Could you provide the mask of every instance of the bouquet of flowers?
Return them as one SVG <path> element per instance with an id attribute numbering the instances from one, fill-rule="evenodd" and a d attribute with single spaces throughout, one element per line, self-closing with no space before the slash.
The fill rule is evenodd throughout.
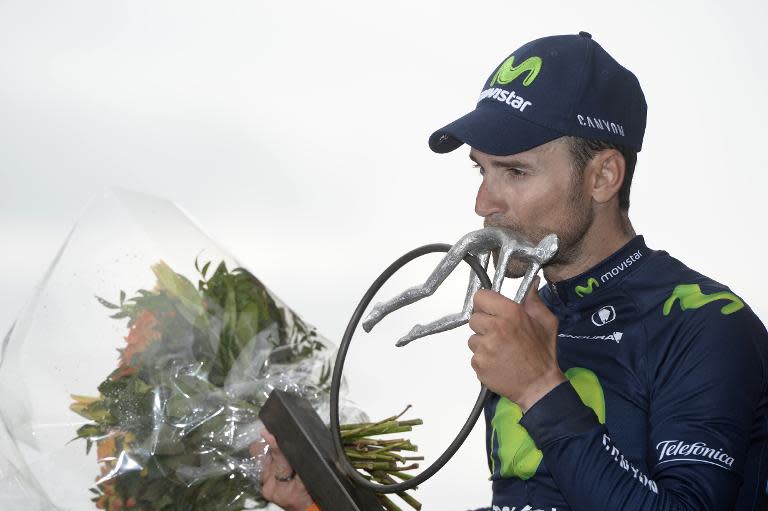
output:
<path id="1" fill-rule="evenodd" d="M 201 267 L 194 263 L 201 276 L 196 285 L 161 261 L 152 268 L 158 282 L 152 290 L 141 289 L 130 299 L 122 291 L 116 304 L 97 296 L 98 301 L 113 312 L 112 319 L 129 319 L 125 347 L 119 350 L 118 367 L 99 384 L 97 397 L 73 395 L 72 410 L 92 422 L 78 428 L 76 435 L 86 441 L 86 453 L 95 445 L 101 472 L 97 477 L 92 499 L 98 509 L 150 511 L 232 511 L 264 506 L 258 485 L 262 454 L 256 446 L 261 434 L 258 413 L 273 387 L 287 388 L 318 404 L 329 392 L 331 367 L 327 348 L 315 331 L 273 297 L 258 279 L 243 268 L 228 269 L 222 261 L 209 277 L 210 261 Z M 406 471 L 419 466 L 410 462 L 420 457 L 398 455 L 398 451 L 417 449 L 406 440 L 375 440 L 370 436 L 410 430 L 420 420 L 402 421 L 392 417 L 377 423 L 359 423 L 343 427 L 348 451 L 357 467 L 379 482 L 392 482 L 391 476 L 408 479 Z M 399 509 L 390 499 L 382 496 L 382 502 L 388 509 Z M 404 500 L 419 510 L 421 504 L 403 493 Z"/>
<path id="2" fill-rule="evenodd" d="M 258 491 L 259 457 L 249 449 L 260 437 L 259 409 L 273 387 L 286 387 L 316 402 L 326 395 L 330 379 L 330 359 L 319 355 L 328 349 L 313 329 L 305 324 L 296 314 L 276 301 L 259 280 L 241 267 L 230 270 L 221 262 L 209 276 L 210 262 L 198 269 L 201 278 L 196 285 L 161 261 L 152 268 L 158 284 L 127 299 L 123 291 L 116 304 L 98 297 L 101 304 L 114 311 L 113 319 L 129 319 L 125 347 L 120 350 L 118 367 L 98 386 L 99 397 L 75 396 L 71 409 L 92 422 L 78 428 L 77 436 L 86 440 L 87 451 L 95 444 L 101 469 L 93 498 L 98 508 L 113 510 L 132 508 L 139 510 L 238 510 L 263 504 Z"/>
<path id="3" fill-rule="evenodd" d="M 334 347 L 206 235 L 173 202 L 121 189 L 111 189 L 92 201 L 66 239 L 35 292 L 0 344 L 0 509 L 11 511 L 86 511 L 93 508 L 147 510 L 234 510 L 264 507 L 259 485 L 264 450 L 258 413 L 273 388 L 293 392 L 309 400 L 322 418 L 328 418 L 328 395 Z M 371 478 L 408 478 L 407 471 L 415 467 L 410 441 L 376 438 L 376 433 L 407 431 L 415 421 L 392 420 L 367 424 L 365 414 L 346 405 L 342 407 L 342 421 L 359 423 L 344 433 L 349 457 Z M 152 277 L 156 283 L 128 293 L 118 291 L 129 282 L 149 283 Z M 207 263 L 200 264 L 188 255 L 203 252 Z M 389 499 L 382 498 L 383 507 L 398 509 Z"/>

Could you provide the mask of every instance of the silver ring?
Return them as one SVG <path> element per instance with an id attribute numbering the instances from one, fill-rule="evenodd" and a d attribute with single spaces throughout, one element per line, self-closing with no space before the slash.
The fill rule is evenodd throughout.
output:
<path id="1" fill-rule="evenodd" d="M 287 476 L 280 476 L 276 474 L 274 476 L 277 481 L 282 482 L 288 482 L 294 479 L 296 475 L 296 471 L 292 470 L 290 474 Z"/>

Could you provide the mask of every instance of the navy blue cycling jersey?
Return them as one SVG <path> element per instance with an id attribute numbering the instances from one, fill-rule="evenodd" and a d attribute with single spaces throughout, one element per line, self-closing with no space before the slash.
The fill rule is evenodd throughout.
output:
<path id="1" fill-rule="evenodd" d="M 540 290 L 541 297 L 560 321 L 557 344 L 558 363 L 569 381 L 553 389 L 523 415 L 518 405 L 496 395 L 485 408 L 494 511 L 688 510 L 692 511 L 759 510 L 766 505 L 768 470 L 768 335 L 762 323 L 744 302 L 724 286 L 693 271 L 663 251 L 650 250 L 639 235 L 617 252 L 581 276 L 547 285 Z"/>

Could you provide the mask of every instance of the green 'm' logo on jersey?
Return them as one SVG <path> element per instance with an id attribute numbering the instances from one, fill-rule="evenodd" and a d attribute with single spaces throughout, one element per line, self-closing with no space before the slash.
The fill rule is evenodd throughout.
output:
<path id="1" fill-rule="evenodd" d="M 496 442 L 498 446 L 499 472 L 502 477 L 515 477 L 526 480 L 534 475 L 543 458 L 543 454 L 536 446 L 529 434 L 519 422 L 522 416 L 522 411 L 518 405 L 505 398 L 500 398 L 492 420 L 491 447 Z M 596 414 L 601 424 L 605 424 L 605 401 L 602 388 L 595 373 L 588 369 L 579 367 L 572 367 L 564 373 L 580 397 L 583 403 L 591 408 Z M 491 454 L 492 473 L 496 470 L 496 461 Z"/>
<path id="2" fill-rule="evenodd" d="M 742 300 L 732 293 L 728 292 L 719 292 L 707 295 L 702 292 L 698 284 L 682 284 L 675 287 L 671 295 L 665 302 L 663 306 L 663 315 L 667 317 L 670 313 L 674 304 L 678 300 L 682 311 L 690 309 L 697 309 L 706 305 L 712 302 L 723 300 L 728 301 L 719 311 L 724 315 L 728 315 L 737 311 L 743 308 L 744 304 Z"/>
<path id="3" fill-rule="evenodd" d="M 498 83 L 504 85 L 510 83 L 521 75 L 527 73 L 522 83 L 526 87 L 532 84 L 538 75 L 542 65 L 542 59 L 536 56 L 530 57 L 515 67 L 514 62 L 515 58 L 513 54 L 501 64 L 491 80 L 490 87 Z"/>
<path id="4" fill-rule="evenodd" d="M 578 296 L 583 298 L 584 296 L 593 293 L 593 287 L 599 287 L 599 282 L 594 278 L 589 278 L 586 286 L 578 286 L 580 285 L 575 286 L 575 292 Z"/>

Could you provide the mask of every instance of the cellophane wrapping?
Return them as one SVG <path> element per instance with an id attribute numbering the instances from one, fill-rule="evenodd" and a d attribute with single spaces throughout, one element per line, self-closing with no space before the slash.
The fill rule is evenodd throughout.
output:
<path id="1" fill-rule="evenodd" d="M 76 224 L 30 300 L 6 336 L 0 352 L 0 510 L 125 510 L 149 511 L 194 510 L 226 511 L 264 507 L 259 480 L 264 453 L 258 412 L 272 389 L 290 390 L 310 400 L 322 417 L 326 417 L 334 346 L 279 299 L 266 286 L 199 229 L 179 207 L 167 200 L 114 188 L 92 201 Z M 342 420 L 365 420 L 352 406 L 345 406 Z"/>

